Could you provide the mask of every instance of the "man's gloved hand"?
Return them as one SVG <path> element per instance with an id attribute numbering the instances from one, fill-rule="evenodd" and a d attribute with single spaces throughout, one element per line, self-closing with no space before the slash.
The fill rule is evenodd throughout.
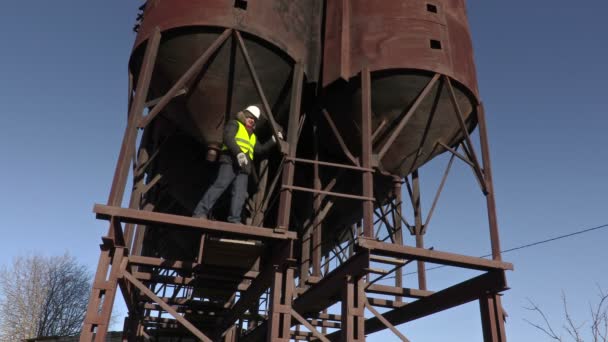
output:
<path id="1" fill-rule="evenodd" d="M 239 166 L 239 167 L 244 168 L 246 165 L 247 167 L 248 161 L 247 156 L 242 152 L 237 155 L 237 159 Z"/>
<path id="2" fill-rule="evenodd" d="M 284 138 L 283 134 L 279 131 L 277 131 L 277 135 L 280 140 L 284 140 Z M 276 143 L 277 142 L 275 137 L 274 135 L 271 137 L 272 141 Z"/>

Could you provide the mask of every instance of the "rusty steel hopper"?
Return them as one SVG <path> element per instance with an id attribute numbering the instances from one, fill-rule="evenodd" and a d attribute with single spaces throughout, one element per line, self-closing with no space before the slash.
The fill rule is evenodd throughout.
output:
<path id="1" fill-rule="evenodd" d="M 158 30 L 163 34 L 157 54 L 148 97 L 149 111 L 154 112 L 155 100 L 168 92 L 210 48 L 218 47 L 207 59 L 204 67 L 193 80 L 183 83 L 159 115 L 144 128 L 141 153 L 152 159 L 146 175 L 150 179 L 157 177 L 158 183 L 147 195 L 148 210 L 189 216 L 212 177 L 218 163 L 213 163 L 221 146 L 224 123 L 236 112 L 254 103 L 262 107 L 258 86 L 262 88 L 268 107 L 276 120 L 275 129 L 283 130 L 288 115 L 294 60 L 307 64 L 306 79 L 314 79 L 318 74 L 320 50 L 320 20 L 321 2 L 316 0 L 278 1 L 273 0 L 255 1 L 210 0 L 204 1 L 170 0 L 156 0 L 145 3 L 129 67 L 134 71 L 140 70 L 146 46 Z M 182 260 L 195 257 L 199 240 L 195 233 L 173 231 L 169 228 L 157 227 L 146 232 L 139 246 L 142 254 Z M 258 136 L 263 142 L 271 137 L 269 123 L 264 115 L 258 124 Z M 247 268 L 255 259 L 245 257 L 235 266 Z M 229 28 L 234 28 L 233 34 L 227 34 Z"/>
<path id="2" fill-rule="evenodd" d="M 229 36 L 210 58 L 201 75 L 178 92 L 159 117 L 146 130 L 145 138 L 170 151 L 159 155 L 155 171 L 163 175 L 163 190 L 180 205 L 183 214 L 189 214 L 205 188 L 211 166 L 206 162 L 201 147 L 206 146 L 207 160 L 214 160 L 220 147 L 223 125 L 229 115 L 252 103 L 260 103 L 259 91 L 246 64 L 253 66 L 279 129 L 286 128 L 293 69 L 296 60 L 305 65 L 305 82 L 319 82 L 318 100 L 312 100 L 334 121 L 337 131 L 352 154 L 360 155 L 361 89 L 357 80 L 362 70 L 368 67 L 372 74 L 371 91 L 373 150 L 380 173 L 375 176 L 377 202 L 382 203 L 391 191 L 394 177 L 404 177 L 464 138 L 454 103 L 460 110 L 462 120 L 469 131 L 474 127 L 478 93 L 471 41 L 463 0 L 423 1 L 385 1 L 380 4 L 363 0 L 334 0 L 325 2 L 305 0 L 295 1 L 158 1 L 147 2 L 131 61 L 131 70 L 139 70 L 145 44 L 157 27 L 163 32 L 150 91 L 157 96 L 164 95 L 202 54 L 221 39 L 225 28 L 234 28 L 243 33 L 241 40 Z M 335 209 L 329 212 L 324 225 L 331 227 L 330 237 L 360 218 L 357 201 L 335 201 Z M 328 161 L 346 161 L 328 126 L 320 123 L 322 137 L 320 159 Z M 339 175 L 336 170 L 327 170 L 322 176 L 325 183 L 337 178 L 335 191 L 359 192 L 358 175 Z M 296 228 L 308 220 L 312 194 L 294 193 L 293 224 Z M 312 169 L 300 168 L 295 177 L 311 187 Z M 267 122 L 260 122 L 261 141 L 269 138 L 270 131 Z M 298 150 L 309 155 L 311 142 L 302 137 Z M 241 53 L 241 44 L 246 46 L 250 56 Z"/>
<path id="3" fill-rule="evenodd" d="M 185 208 L 191 211 L 205 188 L 204 180 L 209 173 L 209 165 L 204 163 L 205 153 L 201 148 L 206 147 L 207 160 L 214 161 L 221 146 L 223 127 L 229 116 L 251 104 L 262 105 L 248 63 L 255 69 L 257 78 L 280 130 L 284 127 L 288 109 L 294 61 L 300 61 L 308 66 L 306 72 L 307 79 L 314 79 L 318 73 L 320 49 L 319 34 L 321 3 L 316 0 L 279 1 L 269 0 L 252 2 L 224 0 L 190 1 L 182 0 L 162 1 L 147 1 L 138 31 L 131 60 L 131 70 L 139 70 L 147 41 L 158 28 L 163 34 L 152 79 L 149 101 L 165 94 L 209 48 L 219 43 L 219 49 L 210 57 L 202 73 L 194 80 L 183 86 L 158 117 L 146 128 L 144 137 L 149 144 L 164 144 L 164 153 L 159 154 L 155 166 L 158 173 L 162 174 L 165 190 Z M 270 137 L 268 122 L 264 117 L 258 125 L 258 136 L 264 141 Z M 226 28 L 234 28 L 240 32 L 239 37 L 224 37 Z M 243 53 L 242 45 L 246 47 L 247 53 Z"/>
<path id="4" fill-rule="evenodd" d="M 371 72 L 372 152 L 376 165 L 381 172 L 374 176 L 374 195 L 377 203 L 383 203 L 390 193 L 393 179 L 405 177 L 439 154 L 464 139 L 463 128 L 470 132 L 476 125 L 475 113 L 478 102 L 478 92 L 471 39 L 463 0 L 425 0 L 373 2 L 364 0 L 326 1 L 326 13 L 322 83 L 325 112 L 333 121 L 351 155 L 360 156 L 362 96 L 360 74 L 366 68 Z M 361 216 L 360 208 L 354 202 L 338 201 L 326 220 L 327 227 L 340 227 L 356 222 Z M 358 175 L 351 177 L 341 177 L 335 188 L 342 191 L 360 192 Z M 323 158 L 350 162 L 337 143 L 327 144 Z M 331 126 L 321 127 L 323 136 L 332 136 Z M 340 236 L 339 230 L 333 228 L 327 233 Z"/>
<path id="5" fill-rule="evenodd" d="M 361 103 L 361 87 L 346 86 L 340 81 L 355 78 L 367 65 L 372 73 L 371 91 L 374 140 L 374 152 L 378 155 L 381 168 L 389 173 L 403 177 L 445 150 L 439 143 L 450 146 L 463 139 L 455 110 L 445 83 L 436 73 L 449 76 L 452 81 L 456 100 L 471 130 L 474 126 L 474 114 L 478 93 L 471 39 L 463 0 L 440 0 L 384 1 L 380 3 L 363 0 L 327 1 L 326 29 L 323 65 L 323 79 L 328 110 L 350 146 L 360 146 L 358 132 Z"/>

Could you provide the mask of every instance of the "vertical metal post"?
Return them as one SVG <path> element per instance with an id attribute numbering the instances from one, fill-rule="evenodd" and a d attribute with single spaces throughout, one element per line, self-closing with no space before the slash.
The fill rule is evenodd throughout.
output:
<path id="1" fill-rule="evenodd" d="M 365 341 L 365 319 L 364 315 L 365 305 L 364 283 L 362 279 L 357 280 L 348 275 L 342 294 L 342 319 L 341 330 L 342 334 L 340 342 L 358 342 Z"/>
<path id="2" fill-rule="evenodd" d="M 311 250 L 312 236 L 311 232 L 314 227 L 311 227 L 305 231 L 302 237 L 301 248 L 301 254 L 300 277 L 300 287 L 305 287 L 306 283 L 309 278 L 309 272 L 311 261 Z"/>
<path id="3" fill-rule="evenodd" d="M 293 295 L 294 281 L 294 268 L 281 269 L 281 266 L 276 266 L 273 277 L 274 277 L 271 289 L 271 297 L 269 317 L 269 328 L 267 338 L 267 342 L 286 342 L 290 341 L 291 313 L 291 307 Z"/>
<path id="4" fill-rule="evenodd" d="M 424 242 L 422 220 L 420 188 L 418 169 L 415 169 L 412 174 L 412 202 L 414 210 L 415 222 L 416 248 L 424 248 Z M 419 285 L 419 289 L 423 290 L 427 289 L 425 264 L 424 261 L 417 261 L 418 279 Z"/>
<path id="5" fill-rule="evenodd" d="M 484 338 L 484 342 L 506 342 L 506 336 L 504 324 L 504 316 L 501 304 L 499 294 L 486 294 L 479 299 Z"/>
<path id="6" fill-rule="evenodd" d="M 120 265 L 126 249 L 112 246 L 105 246 L 101 253 L 83 327 L 80 338 L 81 342 L 90 342 L 95 335 L 95 341 L 105 341 L 116 291 Z M 136 93 L 130 108 L 128 121 L 117 163 L 110 193 L 108 200 L 108 205 L 119 206 L 122 202 L 130 165 L 135 148 L 137 135 L 137 122 L 142 116 L 157 55 L 161 37 L 160 30 L 156 28 L 153 35 L 148 42 L 138 79 Z M 117 235 L 122 235 L 121 225 L 111 220 L 108 233 L 108 237 L 116 242 Z M 110 278 L 106 280 L 105 276 L 112 265 Z M 101 313 L 97 312 L 101 306 Z"/>
<path id="7" fill-rule="evenodd" d="M 231 328 L 230 328 L 226 334 L 223 339 L 223 342 L 235 342 L 237 341 L 236 338 L 237 331 L 236 330 L 238 326 L 236 325 Z"/>
<path id="8" fill-rule="evenodd" d="M 402 198 L 401 194 L 402 190 L 402 182 L 400 178 L 396 177 L 393 181 L 393 195 L 395 203 L 394 208 L 392 211 L 392 217 L 394 232 L 394 243 L 398 245 L 403 245 L 402 218 Z M 400 288 L 403 287 L 403 268 L 398 268 L 395 272 L 395 286 Z M 395 296 L 395 302 L 401 302 L 403 297 L 401 296 Z"/>
<path id="9" fill-rule="evenodd" d="M 489 142 L 483 104 L 479 104 L 477 108 L 477 112 L 479 127 L 480 140 L 482 153 L 483 171 L 487 193 L 486 196 L 487 207 L 490 231 L 492 254 L 493 260 L 501 260 L 501 250 L 497 219 L 495 198 L 494 195 L 493 181 L 489 148 Z"/>
<path id="10" fill-rule="evenodd" d="M 140 148 L 137 158 L 137 162 L 136 167 L 133 168 L 134 172 L 134 185 L 129 204 L 129 209 L 140 209 L 141 205 L 142 190 L 145 186 L 144 170 L 139 170 L 138 166 L 143 165 L 147 162 L 148 158 L 148 154 L 145 148 Z M 125 246 L 131 250 L 133 241 L 135 225 L 131 223 L 125 224 Z"/>
<path id="11" fill-rule="evenodd" d="M 160 43 L 161 35 L 160 30 L 156 28 L 154 34 L 149 40 L 146 49 L 143 62 L 141 67 L 134 98 L 130 108 L 128 122 L 124 135 L 122 144 L 117 163 L 108 201 L 108 205 L 112 206 L 116 206 L 121 204 L 129 172 L 129 167 L 132 156 L 135 151 L 135 142 L 137 135 L 137 125 L 142 116 L 146 101 L 158 50 Z"/>
<path id="12" fill-rule="evenodd" d="M 111 314 L 117 287 L 117 281 L 121 273 L 120 266 L 125 253 L 125 248 L 115 248 L 102 251 L 89 302 L 80 338 L 80 342 L 105 342 L 109 326 Z M 109 279 L 106 279 L 106 274 L 110 271 Z M 113 249 L 113 255 L 109 254 Z"/>
<path id="13" fill-rule="evenodd" d="M 372 168 L 372 138 L 371 117 L 372 113 L 371 106 L 371 73 L 368 66 L 365 66 L 361 73 L 361 89 L 362 99 L 361 122 L 361 163 L 363 168 Z M 363 229 L 365 238 L 373 238 L 373 213 L 374 203 L 370 200 L 363 200 Z M 363 196 L 370 198 L 374 197 L 373 190 L 373 175 L 371 171 L 364 171 L 362 179 L 363 191 Z"/>
<path id="14" fill-rule="evenodd" d="M 313 271 L 312 273 L 314 277 L 321 277 L 322 231 L 320 216 L 321 214 L 321 205 L 322 197 L 320 193 L 315 193 L 313 201 L 313 213 L 312 244 L 312 261 Z M 319 164 L 313 164 L 313 182 L 314 190 L 318 191 L 321 190 L 321 183 L 319 169 Z M 319 132 L 315 122 L 313 135 L 314 153 L 315 161 L 319 161 Z"/>
<path id="15" fill-rule="evenodd" d="M 301 95 L 304 69 L 302 63 L 296 63 L 294 70 L 290 108 L 290 113 L 288 125 L 287 138 L 289 146 L 288 157 L 295 158 L 296 154 L 298 139 L 299 117 L 301 105 Z M 278 213 L 278 229 L 289 229 L 292 194 L 290 189 L 283 188 L 281 191 Z M 295 166 L 293 160 L 287 160 L 283 170 L 282 181 L 282 185 L 293 186 L 293 181 Z"/>

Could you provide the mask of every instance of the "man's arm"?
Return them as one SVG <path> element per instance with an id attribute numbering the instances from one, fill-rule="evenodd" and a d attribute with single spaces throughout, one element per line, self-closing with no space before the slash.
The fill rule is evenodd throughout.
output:
<path id="1" fill-rule="evenodd" d="M 230 153 L 233 157 L 235 157 L 242 152 L 239 146 L 237 145 L 235 137 L 238 130 L 238 124 L 234 120 L 230 120 L 230 121 L 226 123 L 223 134 L 223 143 L 227 146 Z"/>
<path id="2" fill-rule="evenodd" d="M 254 148 L 254 153 L 258 155 L 263 155 L 267 153 L 276 145 L 277 145 L 276 142 L 271 139 L 268 139 L 265 143 L 261 144 L 257 142 Z"/>

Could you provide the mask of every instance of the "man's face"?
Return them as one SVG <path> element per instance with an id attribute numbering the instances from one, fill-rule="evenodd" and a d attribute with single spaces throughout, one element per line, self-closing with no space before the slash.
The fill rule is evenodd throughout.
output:
<path id="1" fill-rule="evenodd" d="M 255 120 L 250 114 L 246 114 L 245 121 L 245 125 L 250 128 L 253 128 L 255 124 Z"/>

